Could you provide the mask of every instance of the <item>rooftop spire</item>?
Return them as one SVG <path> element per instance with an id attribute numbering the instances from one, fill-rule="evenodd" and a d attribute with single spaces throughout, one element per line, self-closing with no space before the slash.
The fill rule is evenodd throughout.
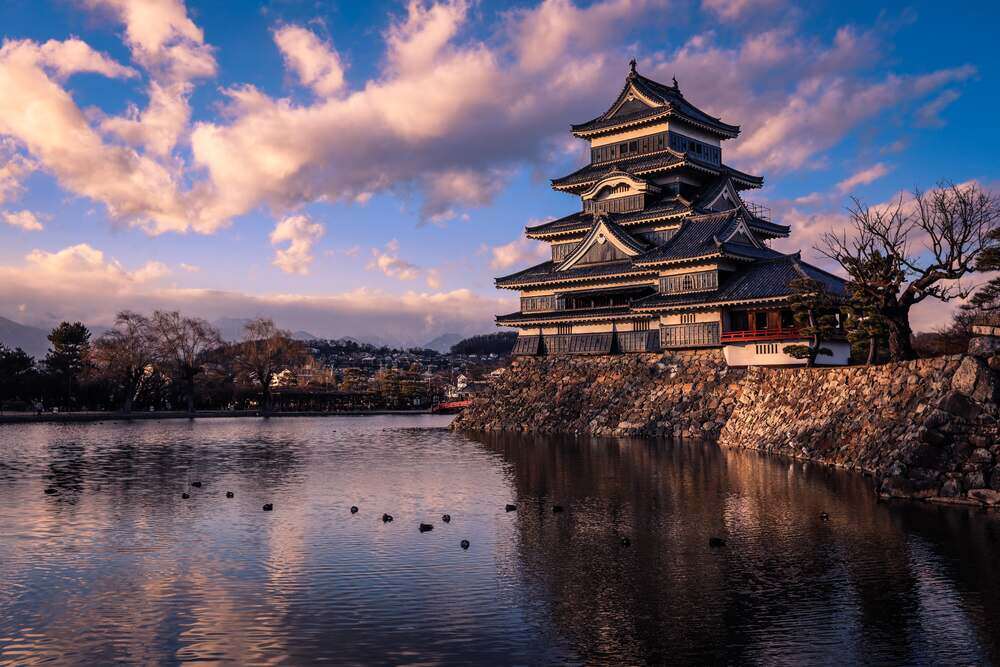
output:
<path id="1" fill-rule="evenodd" d="M 630 71 L 628 75 L 633 76 L 637 74 L 636 68 L 637 62 L 635 58 L 632 58 L 629 62 Z"/>

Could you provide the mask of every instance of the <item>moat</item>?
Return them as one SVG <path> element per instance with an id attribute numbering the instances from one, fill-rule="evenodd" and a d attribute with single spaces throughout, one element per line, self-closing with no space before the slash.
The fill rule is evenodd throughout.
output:
<path id="1" fill-rule="evenodd" d="M 783 664 L 992 664 L 1000 659 L 1000 575 L 995 556 L 1000 546 L 1000 513 L 906 502 L 880 502 L 864 476 L 708 444 L 636 439 L 566 439 L 511 435 L 470 435 L 447 431 L 448 417 L 388 416 L 363 418 L 168 421 L 0 425 L 0 663 L 178 663 L 183 661 L 384 663 L 591 664 L 717 662 Z"/>

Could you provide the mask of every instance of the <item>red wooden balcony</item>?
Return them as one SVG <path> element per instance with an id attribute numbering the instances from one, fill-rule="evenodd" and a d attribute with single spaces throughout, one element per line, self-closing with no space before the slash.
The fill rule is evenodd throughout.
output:
<path id="1" fill-rule="evenodd" d="M 749 342 L 783 340 L 792 339 L 802 337 L 797 328 L 793 327 L 779 328 L 757 329 L 735 331 L 724 331 L 721 335 L 721 343 L 734 342 Z"/>

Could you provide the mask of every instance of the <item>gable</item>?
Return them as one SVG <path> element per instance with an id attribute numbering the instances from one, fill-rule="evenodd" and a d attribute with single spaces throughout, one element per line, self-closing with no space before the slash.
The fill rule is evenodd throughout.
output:
<path id="1" fill-rule="evenodd" d="M 637 99 L 633 98 L 634 99 L 627 99 L 608 117 L 611 118 L 625 116 L 647 110 L 652 107 Z"/>
<path id="2" fill-rule="evenodd" d="M 578 264 L 589 264 L 616 261 L 629 258 L 639 254 L 643 248 L 642 244 L 616 228 L 610 227 L 605 219 L 600 219 L 594 226 L 588 236 L 583 240 L 572 254 L 559 266 L 558 271 L 564 271 Z"/>

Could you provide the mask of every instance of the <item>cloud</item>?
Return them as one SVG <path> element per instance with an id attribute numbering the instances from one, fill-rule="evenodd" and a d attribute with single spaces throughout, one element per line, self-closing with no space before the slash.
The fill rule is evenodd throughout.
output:
<path id="1" fill-rule="evenodd" d="M 399 248 L 398 240 L 392 239 L 386 245 L 384 251 L 376 248 L 371 248 L 372 259 L 365 268 L 369 270 L 378 270 L 388 277 L 403 281 L 410 281 L 418 279 L 422 272 L 421 268 L 402 259 L 398 256 Z"/>
<path id="2" fill-rule="evenodd" d="M 40 289 L 50 288 L 54 292 L 65 291 L 75 293 L 79 291 L 91 291 L 94 301 L 99 301 L 108 290 L 114 292 L 128 286 L 135 286 L 153 282 L 169 274 L 169 270 L 164 264 L 154 261 L 148 262 L 134 271 L 127 270 L 116 260 L 106 258 L 103 252 L 85 243 L 68 247 L 56 252 L 33 249 L 25 258 L 25 265 L 18 270 L 0 266 L 0 275 L 5 276 L 15 293 L 18 285 Z M 13 290 L 7 289 L 4 294 Z"/>
<path id="3" fill-rule="evenodd" d="M 20 211 L 0 211 L 0 216 L 6 224 L 20 228 L 26 231 L 42 231 L 44 227 L 33 212 L 25 209 Z"/>
<path id="4" fill-rule="evenodd" d="M 550 258 L 550 250 L 547 244 L 522 237 L 504 245 L 496 246 L 488 249 L 491 257 L 490 263 L 491 269 L 502 270 L 516 266 L 524 268 Z"/>
<path id="5" fill-rule="evenodd" d="M 156 277 L 155 261 L 131 272 L 90 245 L 82 244 L 54 252 L 35 250 L 18 265 L 0 265 L 0 313 L 15 313 L 21 305 L 29 313 L 45 313 L 46 320 L 78 319 L 92 325 L 112 322 L 117 311 L 126 308 L 148 313 L 154 309 L 170 309 L 213 320 L 223 317 L 246 317 L 258 314 L 275 318 L 284 328 L 308 330 L 320 336 L 378 338 L 397 344 L 421 344 L 441 333 L 452 332 L 468 335 L 490 330 L 495 313 L 511 311 L 515 306 L 514 298 L 484 297 L 466 289 L 447 291 L 409 291 L 398 295 L 375 289 L 362 289 L 324 295 L 258 294 L 197 288 L 192 289 L 162 286 Z"/>
<path id="6" fill-rule="evenodd" d="M 916 124 L 921 127 L 943 127 L 946 123 L 940 116 L 941 112 L 948 106 L 960 97 L 960 93 L 956 90 L 952 89 L 948 89 L 943 91 L 930 101 L 919 108 L 916 114 Z"/>
<path id="7" fill-rule="evenodd" d="M 323 235 L 326 229 L 319 223 L 314 223 L 305 215 L 296 215 L 287 217 L 278 222 L 275 228 L 270 235 L 270 240 L 273 246 L 283 243 L 290 243 L 286 249 L 277 249 L 273 264 L 287 273 L 294 273 L 307 276 L 311 264 L 314 258 L 311 252 L 313 246 Z"/>
<path id="8" fill-rule="evenodd" d="M 876 164 L 855 173 L 846 179 L 839 182 L 836 187 L 838 192 L 842 194 L 847 194 L 859 185 L 867 185 L 884 176 L 891 171 L 891 167 L 887 166 L 883 163 L 876 163 Z"/>
<path id="9" fill-rule="evenodd" d="M 753 12 L 759 12 L 773 9 L 784 4 L 781 0 L 702 0 L 702 8 L 714 14 L 723 21 L 730 22 L 738 20 Z"/>
<path id="10" fill-rule="evenodd" d="M 182 270 L 189 273 L 197 273 L 201 271 L 201 267 L 194 265 L 186 263 L 181 263 L 178 267 Z"/>
<path id="11" fill-rule="evenodd" d="M 841 27 L 829 43 L 795 33 L 787 26 L 750 34 L 734 46 L 721 46 L 714 31 L 695 35 L 671 54 L 654 57 L 647 68 L 654 77 L 664 81 L 676 74 L 686 98 L 694 100 L 708 112 L 742 125 L 743 135 L 723 148 L 723 158 L 757 172 L 771 173 L 824 165 L 824 153 L 865 122 L 920 101 L 944 87 L 964 82 L 976 75 L 976 68 L 970 65 L 940 69 L 929 73 L 910 75 L 885 74 L 878 76 L 871 72 L 880 61 L 883 36 L 877 29 L 863 32 L 851 27 Z"/>
<path id="12" fill-rule="evenodd" d="M 7 41 L 0 49 L 0 135 L 8 135 L 24 146 L 40 167 L 53 174 L 67 191 L 104 203 L 112 217 L 132 220 L 155 231 L 184 230 L 190 227 L 190 212 L 178 191 L 176 176 L 170 169 L 130 148 L 106 143 L 68 93 L 48 70 L 49 65 L 42 48 L 29 43 Z M 95 55 L 88 60 L 76 57 L 74 68 L 89 66 L 93 71 L 124 76 L 124 69 L 106 67 L 107 58 Z M 67 74 L 83 70 L 71 68 L 68 62 L 58 70 Z"/>
<path id="13" fill-rule="evenodd" d="M 306 102 L 272 96 L 248 83 L 229 84 L 220 113 L 192 123 L 189 98 L 195 82 L 216 74 L 215 55 L 180 0 L 81 0 L 84 5 L 119 20 L 134 64 L 148 75 L 148 105 L 111 117 L 78 108 L 65 84 L 66 77 L 85 68 L 118 79 L 134 79 L 135 70 L 97 53 L 78 40 L 6 43 L 0 54 L 0 134 L 9 135 L 69 192 L 104 204 L 112 218 L 154 233 L 193 231 L 212 234 L 263 203 L 278 217 L 314 201 L 361 203 L 382 192 L 416 200 L 422 220 L 443 224 L 493 200 L 521 165 L 541 164 L 567 145 L 566 122 L 593 117 L 621 85 L 629 33 L 673 12 L 667 0 L 599 0 L 581 7 L 569 0 L 551 0 L 505 13 L 498 31 L 481 37 L 469 29 L 471 4 L 465 0 L 411 1 L 382 34 L 383 57 L 371 78 L 351 88 L 344 79 L 343 59 L 333 46 L 306 28 L 292 24 L 276 27 L 272 36 L 289 72 L 317 94 Z M 677 74 L 686 95 L 710 112 L 743 125 L 745 135 L 724 150 L 742 168 L 771 172 L 822 165 L 826 151 L 864 122 L 952 89 L 976 74 L 971 65 L 909 75 L 875 74 L 885 36 L 882 26 L 866 31 L 844 26 L 829 41 L 799 35 L 789 26 L 750 32 L 733 46 L 720 46 L 715 31 L 699 33 L 672 51 L 650 51 L 641 71 L 664 81 Z M 718 15 L 741 16 L 760 3 L 747 0 L 705 6 Z"/>
<path id="14" fill-rule="evenodd" d="M 302 84 L 312 89 L 318 95 L 324 97 L 330 96 L 340 91 L 344 86 L 344 68 L 340 56 L 329 43 L 322 41 L 310 30 L 294 25 L 287 25 L 275 31 L 274 39 L 285 60 L 286 67 L 294 72 Z"/>
<path id="15" fill-rule="evenodd" d="M 440 269 L 434 268 L 426 269 L 406 261 L 399 256 L 400 245 L 397 239 L 391 239 L 382 250 L 375 248 L 371 249 L 372 258 L 366 266 L 366 271 L 378 270 L 388 277 L 405 282 L 423 279 L 428 287 L 432 289 L 440 289 L 442 282 Z"/>
<path id="16" fill-rule="evenodd" d="M 32 161 L 17 152 L 13 139 L 0 135 L 0 204 L 13 200 L 19 197 L 24 190 L 23 181 L 31 172 L 35 170 L 37 165 Z"/>

